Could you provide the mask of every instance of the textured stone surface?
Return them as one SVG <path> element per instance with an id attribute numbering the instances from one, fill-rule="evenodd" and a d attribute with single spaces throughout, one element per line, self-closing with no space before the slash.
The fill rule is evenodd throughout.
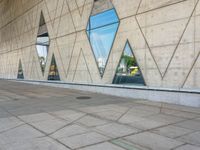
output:
<path id="1" fill-rule="evenodd" d="M 35 138 L 44 136 L 45 135 L 41 133 L 35 129 L 27 125 L 22 125 L 24 126 L 17 127 L 5 132 L 1 133 L 0 136 L 0 143 L 1 145 L 17 142 L 24 141 L 26 140 Z"/>
<path id="2" fill-rule="evenodd" d="M 82 134 L 86 132 L 87 132 L 89 131 L 85 128 L 78 125 L 77 125 L 73 124 L 75 125 L 70 125 L 65 127 L 62 129 L 51 135 L 52 137 L 57 138 L 69 137 L 75 135 Z"/>
<path id="3" fill-rule="evenodd" d="M 139 132 L 139 130 L 134 128 L 131 128 L 127 126 L 119 124 L 114 123 L 110 124 L 109 124 L 101 126 L 96 127 L 95 129 L 97 129 L 97 131 L 101 131 L 99 132 L 110 137 L 117 138 L 117 137 L 121 137 L 135 133 Z"/>
<path id="4" fill-rule="evenodd" d="M 199 141 L 199 122 L 200 115 L 197 108 L 157 103 L 141 100 L 125 99 L 123 98 L 93 93 L 89 93 L 67 89 L 50 87 L 38 85 L 34 85 L 5 81 L 0 81 L 0 92 L 1 96 L 14 97 L 19 97 L 17 101 L 8 100 L 4 101 L 0 101 L 0 111 L 10 114 L 5 118 L 0 118 L 0 150 L 72 150 L 76 149 L 91 150 L 150 150 L 168 150 L 172 149 L 189 150 L 195 150 L 200 148 Z M 76 97 L 86 95 L 92 97 L 90 100 L 77 100 Z M 172 113 L 168 113 L 161 111 L 161 109 L 166 110 L 173 110 Z M 186 117 L 182 114 L 183 110 Z M 19 98 L 21 94 L 23 97 Z M 110 115 L 108 118 L 106 114 Z"/>
<path id="5" fill-rule="evenodd" d="M 181 127 L 186 128 L 197 131 L 198 130 L 200 130 L 200 120 L 188 120 L 177 124 L 176 125 Z"/>
<path id="6" fill-rule="evenodd" d="M 33 126 L 41 131 L 45 132 L 47 134 L 53 133 L 54 132 L 61 128 L 62 128 L 68 124 L 70 123 L 68 122 L 63 120 L 57 119 L 51 119 L 47 120 L 33 123 L 30 124 L 33 125 Z"/>
<path id="7" fill-rule="evenodd" d="M 19 150 L 70 150 L 61 144 L 49 138 L 45 138 L 47 137 L 43 138 L 36 138 L 38 139 L 27 140 L 23 142 L 23 141 L 15 143 L 12 143 L 4 145 L 1 146 L 2 150 L 14 150 L 12 149 Z"/>
<path id="8" fill-rule="evenodd" d="M 58 140 L 60 141 L 68 146 L 73 149 L 74 149 L 87 146 L 90 145 L 96 144 L 100 142 L 106 141 L 110 138 L 108 138 L 104 136 L 94 132 L 89 132 L 91 133 L 80 134 L 82 135 L 77 135 L 65 138 L 62 138 Z"/>
<path id="9" fill-rule="evenodd" d="M 131 46 L 134 47 L 134 54 L 138 61 L 141 71 L 146 82 L 147 86 L 157 87 L 189 88 L 196 89 L 200 88 L 200 71 L 199 66 L 200 62 L 199 55 L 199 37 L 200 27 L 198 26 L 199 20 L 200 5 L 197 0 L 142 0 L 125 0 L 114 0 L 111 2 L 107 0 L 96 1 L 95 5 L 93 0 L 76 0 L 68 1 L 52 0 L 47 2 L 43 0 L 22 1 L 18 0 L 6 1 L 8 0 L 1 0 L 0 11 L 1 16 L 0 19 L 0 76 L 2 78 L 9 78 L 16 79 L 19 60 L 21 60 L 24 73 L 25 79 L 36 80 L 47 80 L 52 54 L 54 53 L 60 76 L 62 81 L 88 83 L 112 83 L 113 78 L 125 44 L 128 39 Z M 115 8 L 120 20 L 120 26 L 113 45 L 103 78 L 101 79 L 92 50 L 85 31 L 90 15 L 94 9 L 98 12 L 101 10 L 106 10 L 109 8 Z M 45 72 L 43 76 L 36 51 L 36 38 L 41 12 L 42 11 L 44 16 L 51 41 Z"/>
<path id="10" fill-rule="evenodd" d="M 23 122 L 18 119 L 14 117 L 9 117 L 11 118 L 0 118 L 0 132 L 2 132 L 16 127 L 20 125 L 25 124 Z"/>
<path id="11" fill-rule="evenodd" d="M 158 128 L 152 131 L 153 132 L 167 137 L 174 138 L 179 137 L 186 134 L 193 132 L 192 130 L 187 129 L 175 126 L 171 125 L 173 126 L 168 126 L 160 128 Z"/>
<path id="12" fill-rule="evenodd" d="M 79 150 L 124 150 L 124 149 L 109 143 L 101 143 L 103 144 L 99 144 L 85 148 Z"/>
<path id="13" fill-rule="evenodd" d="M 199 150 L 200 148 L 192 145 L 185 145 L 183 146 L 182 146 L 174 150 Z"/>
<path id="14" fill-rule="evenodd" d="M 160 149 L 164 150 L 171 149 L 183 144 L 184 143 L 168 138 L 166 138 L 166 137 L 151 133 L 147 132 L 143 133 L 142 133 L 126 137 L 124 138 L 126 139 L 133 142 L 134 143 L 138 144 L 139 145 L 143 145 L 145 147 L 155 150 Z"/>
<path id="15" fill-rule="evenodd" d="M 196 145 L 200 146 L 200 132 L 198 132 L 200 131 L 196 132 L 182 136 L 179 138 L 177 139 L 179 140 L 183 142 L 184 142 Z"/>
<path id="16" fill-rule="evenodd" d="M 77 121 L 79 123 L 85 125 L 89 127 L 92 127 L 102 125 L 107 123 L 107 121 L 93 117 L 89 116 L 86 116 Z"/>

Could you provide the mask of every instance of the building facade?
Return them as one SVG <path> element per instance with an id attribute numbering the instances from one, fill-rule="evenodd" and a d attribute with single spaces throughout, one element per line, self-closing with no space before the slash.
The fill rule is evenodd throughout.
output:
<path id="1" fill-rule="evenodd" d="M 76 83 L 98 85 L 120 85 L 144 88 L 151 87 L 158 89 L 168 88 L 178 91 L 183 90 L 200 92 L 200 5 L 199 0 L 112 0 L 10 0 L 0 0 L 0 78 L 7 79 L 18 79 L 43 81 L 56 80 L 62 81 L 68 83 Z"/>

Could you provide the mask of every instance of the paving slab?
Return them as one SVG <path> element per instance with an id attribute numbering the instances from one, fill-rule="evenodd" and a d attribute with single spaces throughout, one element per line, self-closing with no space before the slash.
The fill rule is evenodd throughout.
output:
<path id="1" fill-rule="evenodd" d="M 19 118 L 23 120 L 23 121 L 28 123 L 35 122 L 43 121 L 48 120 L 56 119 L 54 116 L 50 115 L 47 113 L 36 113 L 38 114 L 34 114 L 28 115 L 18 116 Z"/>
<path id="2" fill-rule="evenodd" d="M 187 144 L 187 145 L 182 146 L 175 149 L 176 150 L 200 150 L 200 147 L 198 147 L 191 145 Z"/>
<path id="3" fill-rule="evenodd" d="M 108 120 L 110 120 L 117 121 L 123 114 L 124 113 L 114 111 L 112 110 L 108 111 L 107 111 L 96 113 L 94 113 L 94 115 L 99 117 L 104 118 Z"/>
<path id="4" fill-rule="evenodd" d="M 189 129 L 197 131 L 200 130 L 200 120 L 187 120 L 183 122 L 181 122 L 176 124 L 176 126 L 178 126 Z"/>
<path id="5" fill-rule="evenodd" d="M 77 121 L 77 123 L 79 123 L 89 127 L 93 127 L 103 125 L 109 123 L 107 121 L 100 119 L 90 116 L 86 116 Z"/>
<path id="6" fill-rule="evenodd" d="M 33 128 L 30 126 L 26 125 L 22 125 L 22 126 L 17 127 L 13 129 L 7 131 L 0 134 L 0 145 L 3 145 L 16 142 L 22 141 L 26 141 L 26 140 L 35 138 L 44 136 L 44 134 L 43 134 L 37 130 Z"/>
<path id="7" fill-rule="evenodd" d="M 6 145 L 2 145 L 2 150 L 71 150 L 61 144 L 49 138 L 45 137 L 43 138 L 38 138 L 30 140 L 23 141 L 7 144 Z"/>
<path id="8" fill-rule="evenodd" d="M 170 109 L 163 108 L 161 112 L 165 114 L 167 114 L 179 117 L 190 119 L 196 118 L 200 117 L 200 114 L 188 112 L 181 111 Z"/>
<path id="9" fill-rule="evenodd" d="M 139 132 L 139 130 L 135 128 L 128 127 L 128 126 L 115 123 L 112 123 L 108 124 L 96 127 L 95 129 L 99 132 L 105 135 L 113 138 L 117 138 L 122 137 L 127 135 L 131 135 L 131 134 Z"/>
<path id="10" fill-rule="evenodd" d="M 150 119 L 141 117 L 141 118 L 134 119 L 136 120 L 131 122 L 132 123 L 128 123 L 132 126 L 141 130 L 148 130 L 156 128 L 167 125 L 167 124 L 166 122 L 162 122 L 158 120 L 158 121 Z"/>
<path id="11" fill-rule="evenodd" d="M 179 137 L 178 139 L 177 137 L 177 140 L 191 144 L 198 146 L 200 146 L 200 131 L 192 133 Z"/>
<path id="12" fill-rule="evenodd" d="M 106 142 L 104 143 L 103 143 L 91 146 L 80 149 L 81 150 L 126 150 L 120 147 L 107 142 Z"/>
<path id="13" fill-rule="evenodd" d="M 70 123 L 70 122 L 64 120 L 58 119 L 48 119 L 50 120 L 46 120 L 38 122 L 34 122 L 30 123 L 30 124 L 39 130 L 46 133 L 46 134 L 50 134 L 60 129 L 61 128 L 62 128 Z"/>
<path id="14" fill-rule="evenodd" d="M 186 120 L 185 118 L 175 116 L 162 114 L 157 114 L 153 115 L 147 117 L 143 117 L 145 118 L 156 121 L 161 122 L 163 122 L 167 124 L 172 124 Z"/>
<path id="15" fill-rule="evenodd" d="M 170 126 L 160 127 L 162 128 L 157 128 L 151 131 L 151 132 L 161 135 L 171 138 L 176 138 L 186 134 L 188 134 L 194 131 L 192 131 L 192 130 L 179 127 L 171 125 Z"/>
<path id="16" fill-rule="evenodd" d="M 173 139 L 162 136 L 152 133 L 148 132 L 143 132 L 145 133 L 142 133 L 126 137 L 124 138 L 127 140 L 136 144 L 141 145 L 148 148 L 152 150 L 169 150 L 181 145 L 184 144 L 184 143 Z"/>
<path id="17" fill-rule="evenodd" d="M 60 88 L 56 88 L 38 85 L 33 85 L 16 82 L 12 82 L 0 80 L 0 93 L 1 97 L 0 104 L 0 150 L 65 150 L 80 149 L 91 150 L 95 149 L 108 150 L 116 149 L 123 150 L 170 150 L 174 149 L 183 150 L 195 150 L 200 148 L 199 144 L 200 118 L 199 108 L 188 107 L 140 100 L 128 99 L 100 94 Z M 92 98 L 88 100 L 76 100 L 80 96 L 88 96 Z"/>
<path id="18" fill-rule="evenodd" d="M 85 113 L 72 110 L 60 110 L 62 111 L 50 112 L 53 114 L 59 117 L 69 121 L 74 121 L 79 119 L 84 116 L 85 116 Z"/>
<path id="19" fill-rule="evenodd" d="M 69 147 L 73 149 L 75 149 L 91 145 L 97 144 L 101 142 L 103 142 L 109 140 L 109 138 L 102 135 L 94 132 L 89 132 L 91 133 L 80 134 L 82 135 L 77 135 L 65 138 L 58 139 L 59 141 L 63 143 Z"/>
<path id="20" fill-rule="evenodd" d="M 25 123 L 21 121 L 15 117 L 11 117 L 7 118 L 0 118 L 0 133 L 4 131 L 6 131 L 10 129 L 14 128 L 20 125 L 24 124 Z"/>
<path id="21" fill-rule="evenodd" d="M 142 146 L 135 144 L 132 143 L 122 139 L 117 139 L 110 141 L 110 142 L 123 148 L 127 150 L 148 150 L 150 149 L 143 147 L 145 146 Z"/>
<path id="22" fill-rule="evenodd" d="M 58 138 L 62 138 L 66 137 L 64 138 L 68 137 L 81 134 L 88 132 L 90 131 L 86 128 L 79 125 L 73 124 L 71 125 L 69 125 L 63 128 L 51 135 L 51 137 L 58 139 Z"/>

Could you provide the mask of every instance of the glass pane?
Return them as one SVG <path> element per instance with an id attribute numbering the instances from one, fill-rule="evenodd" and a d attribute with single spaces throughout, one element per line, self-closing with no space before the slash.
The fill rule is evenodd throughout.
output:
<path id="1" fill-rule="evenodd" d="M 91 16 L 90 19 L 87 29 L 87 33 L 95 56 L 96 61 L 98 65 L 101 77 L 103 75 L 106 65 L 112 45 L 114 41 L 115 36 L 119 25 L 119 20 L 114 8 L 110 10 L 108 10 L 94 16 Z"/>
<path id="2" fill-rule="evenodd" d="M 121 57 L 120 62 L 116 71 L 116 74 L 113 83 L 116 84 L 138 85 L 145 85 L 145 83 L 138 65 L 137 64 L 136 59 L 133 54 L 129 44 L 127 43 L 123 53 Z"/>
<path id="3" fill-rule="evenodd" d="M 118 24 L 113 24 L 108 26 L 107 26 L 93 30 L 91 30 L 89 34 L 90 36 L 90 42 L 94 52 L 94 54 L 96 58 L 99 69 L 101 74 L 103 74 L 105 67 L 109 54 L 111 48 L 113 43 L 118 26 Z"/>
<path id="4" fill-rule="evenodd" d="M 91 16 L 90 19 L 88 26 L 88 30 L 94 29 L 100 27 L 114 23 L 117 23 L 119 20 L 117 15 L 116 14 L 115 9 L 111 9 L 101 13 L 94 16 Z"/>
<path id="5" fill-rule="evenodd" d="M 57 66 L 54 55 L 53 54 L 52 59 L 49 71 L 48 80 L 60 80 L 60 78 Z"/>
<path id="6" fill-rule="evenodd" d="M 42 71 L 44 74 L 45 67 L 47 60 L 48 50 L 48 46 L 38 45 L 37 46 L 37 50 L 40 63 Z"/>
<path id="7" fill-rule="evenodd" d="M 50 41 L 48 32 L 45 21 L 43 14 L 44 13 L 41 13 L 39 27 L 37 39 L 36 46 L 39 59 L 41 67 L 41 69 L 44 76 L 45 67 L 46 65 L 48 52 Z"/>
<path id="8" fill-rule="evenodd" d="M 24 79 L 23 71 L 22 67 L 21 60 L 19 61 L 18 72 L 17 79 Z"/>
<path id="9" fill-rule="evenodd" d="M 45 45 L 49 46 L 49 37 L 47 36 L 43 36 L 45 37 L 37 37 L 37 44 L 40 45 Z"/>

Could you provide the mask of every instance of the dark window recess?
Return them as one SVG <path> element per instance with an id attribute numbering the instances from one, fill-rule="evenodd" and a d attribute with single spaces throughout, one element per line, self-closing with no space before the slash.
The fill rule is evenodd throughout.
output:
<path id="1" fill-rule="evenodd" d="M 24 75 L 22 65 L 21 60 L 19 60 L 18 70 L 17 79 L 24 79 Z"/>
<path id="2" fill-rule="evenodd" d="M 48 76 L 48 80 L 60 80 L 60 78 L 57 66 L 55 58 L 55 57 L 53 54 L 50 67 Z"/>

